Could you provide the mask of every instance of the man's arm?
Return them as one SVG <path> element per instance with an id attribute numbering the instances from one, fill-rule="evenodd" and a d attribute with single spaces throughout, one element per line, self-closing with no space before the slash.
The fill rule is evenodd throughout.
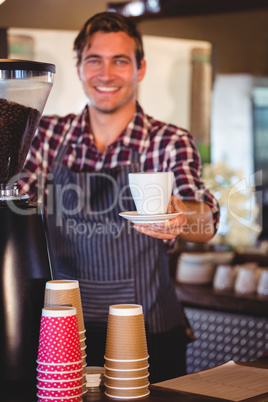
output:
<path id="1" fill-rule="evenodd" d="M 212 239 L 215 233 L 215 231 L 212 210 L 208 205 L 202 202 L 198 202 L 182 201 L 176 197 L 172 196 L 170 202 L 168 210 L 169 213 L 180 211 L 183 213 L 175 218 L 165 223 L 147 224 L 135 224 L 134 228 L 138 231 L 152 237 L 167 240 L 173 239 L 178 236 L 185 241 L 190 242 L 206 242 Z"/>

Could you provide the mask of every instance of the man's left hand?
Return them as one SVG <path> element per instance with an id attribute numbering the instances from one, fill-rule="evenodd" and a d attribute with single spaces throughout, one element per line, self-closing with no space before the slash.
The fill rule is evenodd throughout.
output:
<path id="1" fill-rule="evenodd" d="M 167 212 L 168 213 L 183 212 L 174 218 L 169 220 L 168 222 L 146 223 L 134 223 L 134 229 L 141 233 L 143 233 L 149 236 L 160 239 L 167 240 L 173 239 L 182 233 L 184 227 L 187 223 L 186 212 L 187 214 L 187 208 L 185 204 L 181 200 L 174 196 L 171 196 Z"/>

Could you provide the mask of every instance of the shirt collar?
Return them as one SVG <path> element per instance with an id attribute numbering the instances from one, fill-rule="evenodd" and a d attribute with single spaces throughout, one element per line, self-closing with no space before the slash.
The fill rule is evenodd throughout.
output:
<path id="1" fill-rule="evenodd" d="M 109 147 L 114 147 L 120 143 L 126 146 L 138 151 L 144 148 L 145 142 L 148 142 L 148 128 L 149 124 L 148 119 L 138 102 L 136 102 L 136 111 L 127 126 L 117 138 Z M 93 135 L 90 129 L 89 118 L 88 107 L 87 104 L 82 112 L 81 119 L 81 125 L 82 131 L 88 133 L 89 137 L 94 141 Z"/>
<path id="2" fill-rule="evenodd" d="M 136 104 L 136 111 L 131 120 L 124 131 L 120 134 L 117 140 L 122 142 L 126 146 L 134 149 L 135 150 L 141 150 L 143 147 L 145 141 L 148 142 L 148 122 L 147 117 L 138 102 Z"/>

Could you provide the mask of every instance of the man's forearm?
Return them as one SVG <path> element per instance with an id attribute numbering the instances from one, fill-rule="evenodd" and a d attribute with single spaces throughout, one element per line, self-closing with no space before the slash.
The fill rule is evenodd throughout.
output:
<path id="1" fill-rule="evenodd" d="M 187 207 L 187 211 L 185 214 L 187 219 L 187 223 L 183 227 L 179 237 L 188 242 L 206 242 L 212 239 L 214 235 L 214 228 L 213 217 L 211 209 L 208 205 L 204 203 L 193 202 L 183 201 L 184 205 Z"/>

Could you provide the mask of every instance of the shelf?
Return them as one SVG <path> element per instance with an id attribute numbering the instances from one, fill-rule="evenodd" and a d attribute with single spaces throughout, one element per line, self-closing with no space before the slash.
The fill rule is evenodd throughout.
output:
<path id="1" fill-rule="evenodd" d="M 236 295 L 233 291 L 218 292 L 214 291 L 211 285 L 202 286 L 198 285 L 191 285 L 181 284 L 174 281 L 177 296 L 184 306 L 209 309 L 240 314 L 251 315 L 259 317 L 268 317 L 268 297 L 261 297 L 255 294 L 242 297 L 240 295 Z"/>

